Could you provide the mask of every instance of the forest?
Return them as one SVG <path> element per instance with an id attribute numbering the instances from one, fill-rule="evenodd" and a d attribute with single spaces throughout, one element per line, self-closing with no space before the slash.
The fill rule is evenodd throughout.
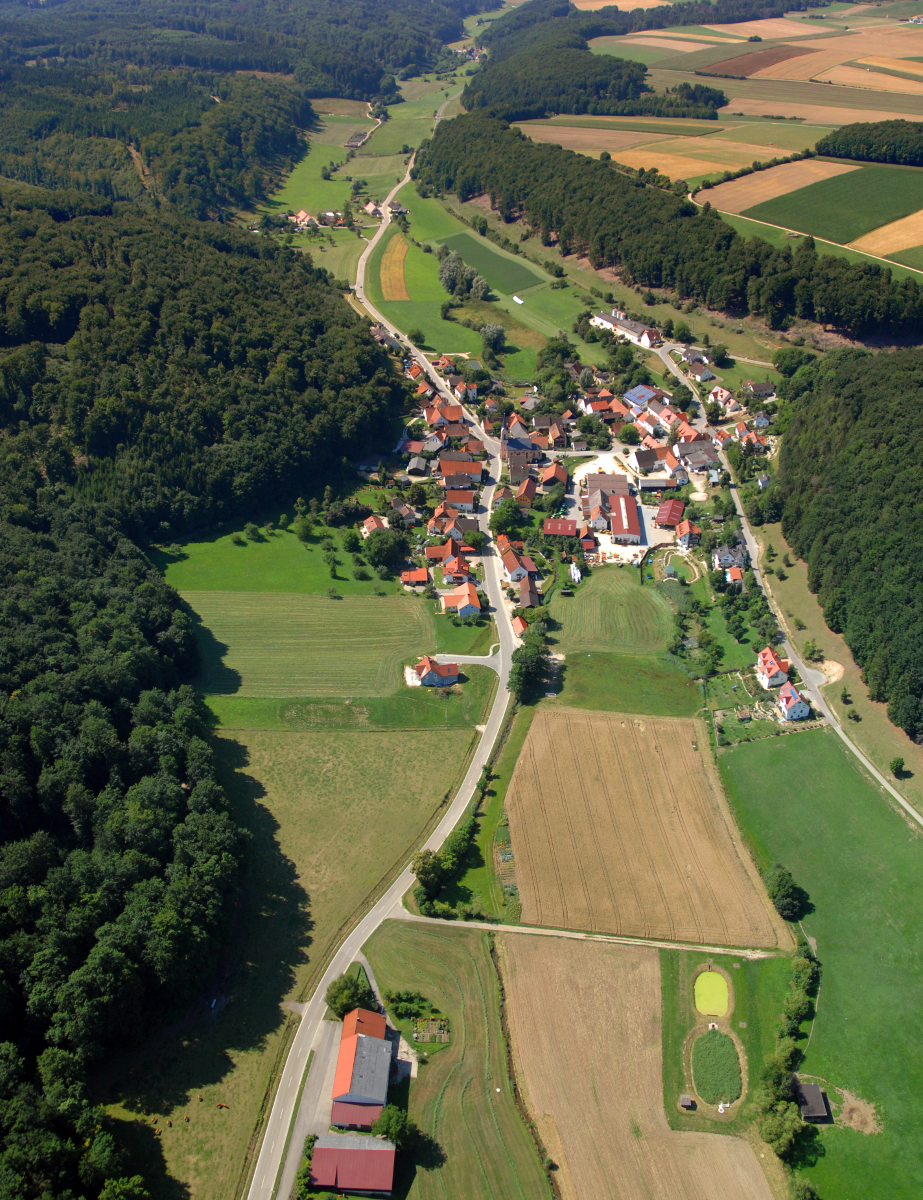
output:
<path id="1" fill-rule="evenodd" d="M 915 741 L 923 744 L 923 587 L 923 516 L 919 503 L 919 453 L 914 438 L 908 435 L 908 397 L 918 396 L 923 385 L 923 350 L 909 349 L 879 355 L 846 348 L 802 367 L 779 388 L 792 412 L 782 449 L 778 481 L 784 497 L 783 533 L 798 555 L 807 561 L 809 586 L 817 595 L 829 628 L 842 634 L 861 670 L 873 700 L 888 703 L 888 717 Z"/>
<path id="2" fill-rule="evenodd" d="M 901 119 L 870 123 L 856 123 L 844 126 L 828 134 L 817 143 L 816 150 L 818 154 L 865 161 L 918 166 L 923 166 L 923 127 L 920 122 Z"/>
<path id="3" fill-rule="evenodd" d="M 521 220 L 547 244 L 556 244 L 563 255 L 586 253 L 593 267 L 616 267 L 626 282 L 672 289 L 681 297 L 737 314 L 754 313 L 763 316 L 773 328 L 784 328 L 792 316 L 834 325 L 859 337 L 876 334 L 915 339 L 923 329 L 923 296 L 915 280 L 894 281 L 888 268 L 818 254 L 812 239 L 806 238 L 794 248 L 775 248 L 759 238 L 744 240 L 706 204 L 700 209 L 682 197 L 653 186 L 606 163 L 551 145 L 539 144 L 487 114 L 478 111 L 440 124 L 433 139 L 421 147 L 413 171 L 421 189 L 438 193 L 455 192 L 463 201 L 486 192 L 506 223 Z"/>

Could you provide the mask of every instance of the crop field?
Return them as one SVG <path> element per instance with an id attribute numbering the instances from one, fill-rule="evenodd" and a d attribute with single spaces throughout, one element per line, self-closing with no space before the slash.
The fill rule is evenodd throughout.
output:
<path id="1" fill-rule="evenodd" d="M 672 628 L 671 611 L 666 601 L 652 588 L 640 588 L 634 572 L 610 568 L 594 570 L 589 580 L 580 586 L 573 597 L 567 598 L 555 593 L 550 604 L 550 614 L 559 627 L 553 636 L 562 651 L 620 651 L 633 654 L 655 653 L 664 650 Z"/>
<path id="2" fill-rule="evenodd" d="M 417 990 L 449 1017 L 452 1034 L 450 1045 L 422 1067 L 410 1090 L 409 1112 L 426 1139 L 412 1160 L 400 1159 L 394 1194 L 413 1200 L 495 1200 L 501 1196 L 526 1200 L 551 1200 L 551 1193 L 534 1143 L 518 1111 L 507 1068 L 505 1039 L 501 1028 L 498 978 L 491 959 L 489 935 L 482 931 L 429 927 L 403 921 L 386 921 L 363 947 L 381 988 Z"/>
<path id="3" fill-rule="evenodd" d="M 607 150 L 612 154 L 639 144 L 649 144 L 670 136 L 665 134 L 654 134 L 640 130 L 617 130 L 598 127 L 575 127 L 536 121 L 523 123 L 518 127 L 534 141 L 559 145 L 566 149 L 592 154 Z"/>
<path id="4" fill-rule="evenodd" d="M 855 240 L 852 244 L 855 249 L 882 256 L 887 256 L 923 244 L 923 209 L 899 220 L 882 226 Z"/>
<path id="5" fill-rule="evenodd" d="M 187 1195 L 203 1200 L 226 1200 L 233 1195 L 278 1050 L 296 1018 L 282 1008 L 284 1001 L 302 999 L 338 938 L 338 929 L 385 874 L 410 857 L 415 841 L 437 812 L 471 741 L 470 729 L 418 733 L 342 734 L 239 732 L 215 740 L 220 779 L 227 789 L 234 818 L 250 831 L 248 877 L 228 959 L 228 972 L 213 1016 L 196 1018 L 118 1084 L 122 1103 L 109 1109 L 120 1121 L 132 1158 L 158 1200 Z M 152 1150 L 150 1116 L 157 1116 L 161 1134 Z"/>
<path id="6" fill-rule="evenodd" d="M 734 813 L 762 868 L 776 861 L 784 863 L 809 895 L 813 909 L 802 921 L 806 934 L 816 939 L 823 971 L 818 1010 L 802 1070 L 823 1083 L 838 1123 L 819 1130 L 823 1153 L 806 1171 L 821 1196 L 861 1197 L 865 1200 L 915 1200 L 923 1191 L 923 1069 L 918 1052 L 923 1026 L 918 1000 L 923 984 L 923 836 L 868 780 L 832 731 L 817 731 L 740 746 L 722 755 L 720 764 Z M 882 1127 L 878 1133 L 862 1133 L 841 1124 L 847 1106 L 845 1092 L 856 1098 Z"/>
<path id="7" fill-rule="evenodd" d="M 468 233 L 460 233 L 441 240 L 443 245 L 459 254 L 464 262 L 477 270 L 495 290 L 508 294 L 533 287 L 546 281 L 530 267 L 496 252 L 488 242 Z"/>
<path id="8" fill-rule="evenodd" d="M 752 1147 L 736 1137 L 693 1132 L 675 1133 L 668 1126 L 662 1101 L 661 979 L 659 955 L 653 949 L 504 934 L 501 961 L 514 1060 L 523 1095 L 549 1156 L 559 1165 L 555 1176 L 564 1200 L 769 1200 L 773 1197 Z"/>
<path id="9" fill-rule="evenodd" d="M 428 607 L 403 597 L 345 597 L 335 601 L 322 597 L 280 593 L 190 592 L 184 597 L 194 612 L 202 658 L 201 689 L 208 694 L 233 694 L 249 697 L 377 696 L 396 690 L 401 680 L 401 663 L 434 643 L 435 632 Z"/>
<path id="10" fill-rule="evenodd" d="M 746 209 L 744 215 L 846 244 L 879 227 L 919 211 L 923 184 L 923 168 L 876 166 L 862 166 L 857 170 L 809 185 Z"/>
<path id="11" fill-rule="evenodd" d="M 688 720 L 543 709 L 536 714 L 509 789 L 507 804 L 524 923 L 643 937 L 744 946 L 776 946 L 778 933 L 753 867 L 734 842 L 737 835 L 712 772 L 704 724 Z"/>
<path id="12" fill-rule="evenodd" d="M 411 299 L 405 281 L 404 264 L 409 244 L 403 236 L 395 235 L 389 241 L 381 260 L 381 288 L 382 298 L 387 301 L 405 301 Z"/>

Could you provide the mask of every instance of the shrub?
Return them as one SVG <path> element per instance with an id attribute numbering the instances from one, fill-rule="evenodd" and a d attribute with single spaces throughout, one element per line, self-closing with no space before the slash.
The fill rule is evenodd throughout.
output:
<path id="1" fill-rule="evenodd" d="M 697 1038 L 693 1045 L 692 1060 L 693 1075 L 696 1089 L 704 1101 L 711 1104 L 732 1102 L 741 1095 L 741 1076 L 739 1060 L 734 1042 L 728 1035 L 717 1030 L 711 1030 Z"/>
<path id="2" fill-rule="evenodd" d="M 777 862 L 765 873 L 764 878 L 768 893 L 778 912 L 784 919 L 797 922 L 804 913 L 807 896 L 796 884 L 790 871 Z"/>

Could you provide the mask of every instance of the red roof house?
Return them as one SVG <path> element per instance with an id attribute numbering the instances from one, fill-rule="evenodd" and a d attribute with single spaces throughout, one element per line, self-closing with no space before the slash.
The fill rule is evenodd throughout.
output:
<path id="1" fill-rule="evenodd" d="M 543 523 L 543 535 L 575 537 L 577 532 L 577 524 L 575 520 L 552 518 L 546 518 Z"/>
<path id="2" fill-rule="evenodd" d="M 429 581 L 429 573 L 426 567 L 402 571 L 400 578 L 402 585 L 407 586 L 425 586 Z"/>
<path id="3" fill-rule="evenodd" d="M 439 687 L 450 686 L 458 682 L 459 673 L 458 664 L 441 664 L 427 654 L 416 665 L 414 669 L 422 685 Z M 384 1037 L 383 1033 L 375 1036 Z"/>
<path id="4" fill-rule="evenodd" d="M 466 489 L 447 489 L 445 496 L 446 502 L 459 511 L 471 512 L 474 508 L 474 491 Z"/>
<path id="5" fill-rule="evenodd" d="M 393 1184 L 395 1149 L 394 1144 L 384 1139 L 346 1134 L 325 1134 L 318 1137 L 314 1147 L 311 1163 L 310 1182 L 313 1187 L 376 1195 L 390 1196 Z"/>
<path id="6" fill-rule="evenodd" d="M 789 664 L 786 660 L 782 660 L 771 647 L 766 647 L 759 654 L 757 660 L 757 674 L 759 681 L 764 688 L 769 689 L 776 686 L 780 686 L 787 682 L 788 676 Z"/>
<path id="7" fill-rule="evenodd" d="M 450 539 L 438 547 L 426 547 L 425 552 L 426 559 L 445 560 L 450 558 L 457 557 L 461 550 L 461 544 L 453 539 Z"/>
<path id="8" fill-rule="evenodd" d="M 544 488 L 552 487 L 559 483 L 566 485 L 568 481 L 568 474 L 562 463 L 556 462 L 547 467 L 542 473 L 540 481 Z"/>
<path id="9" fill-rule="evenodd" d="M 528 625 L 522 617 L 516 616 L 512 621 L 512 627 L 517 636 L 522 636 L 528 630 Z"/>

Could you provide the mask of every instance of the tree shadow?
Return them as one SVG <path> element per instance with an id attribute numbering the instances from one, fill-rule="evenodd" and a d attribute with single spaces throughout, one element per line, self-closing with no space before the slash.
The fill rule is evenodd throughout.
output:
<path id="1" fill-rule="evenodd" d="M 791 1148 L 785 1156 L 786 1162 L 795 1169 L 799 1169 L 815 1166 L 826 1153 L 826 1149 L 817 1127 L 812 1124 L 805 1123 L 799 1131 Z"/>
<path id="2" fill-rule="evenodd" d="M 211 694 L 232 695 L 239 691 L 243 678 L 237 670 L 226 665 L 223 660 L 231 647 L 217 639 L 212 631 L 184 598 L 180 604 L 191 620 L 199 656 L 199 686 Z"/>
<path id="3" fill-rule="evenodd" d="M 448 1157 L 438 1141 L 419 1130 L 412 1147 L 398 1156 L 396 1174 L 392 1195 L 395 1200 L 406 1200 L 415 1180 L 418 1171 L 434 1171 L 445 1165 Z"/>

